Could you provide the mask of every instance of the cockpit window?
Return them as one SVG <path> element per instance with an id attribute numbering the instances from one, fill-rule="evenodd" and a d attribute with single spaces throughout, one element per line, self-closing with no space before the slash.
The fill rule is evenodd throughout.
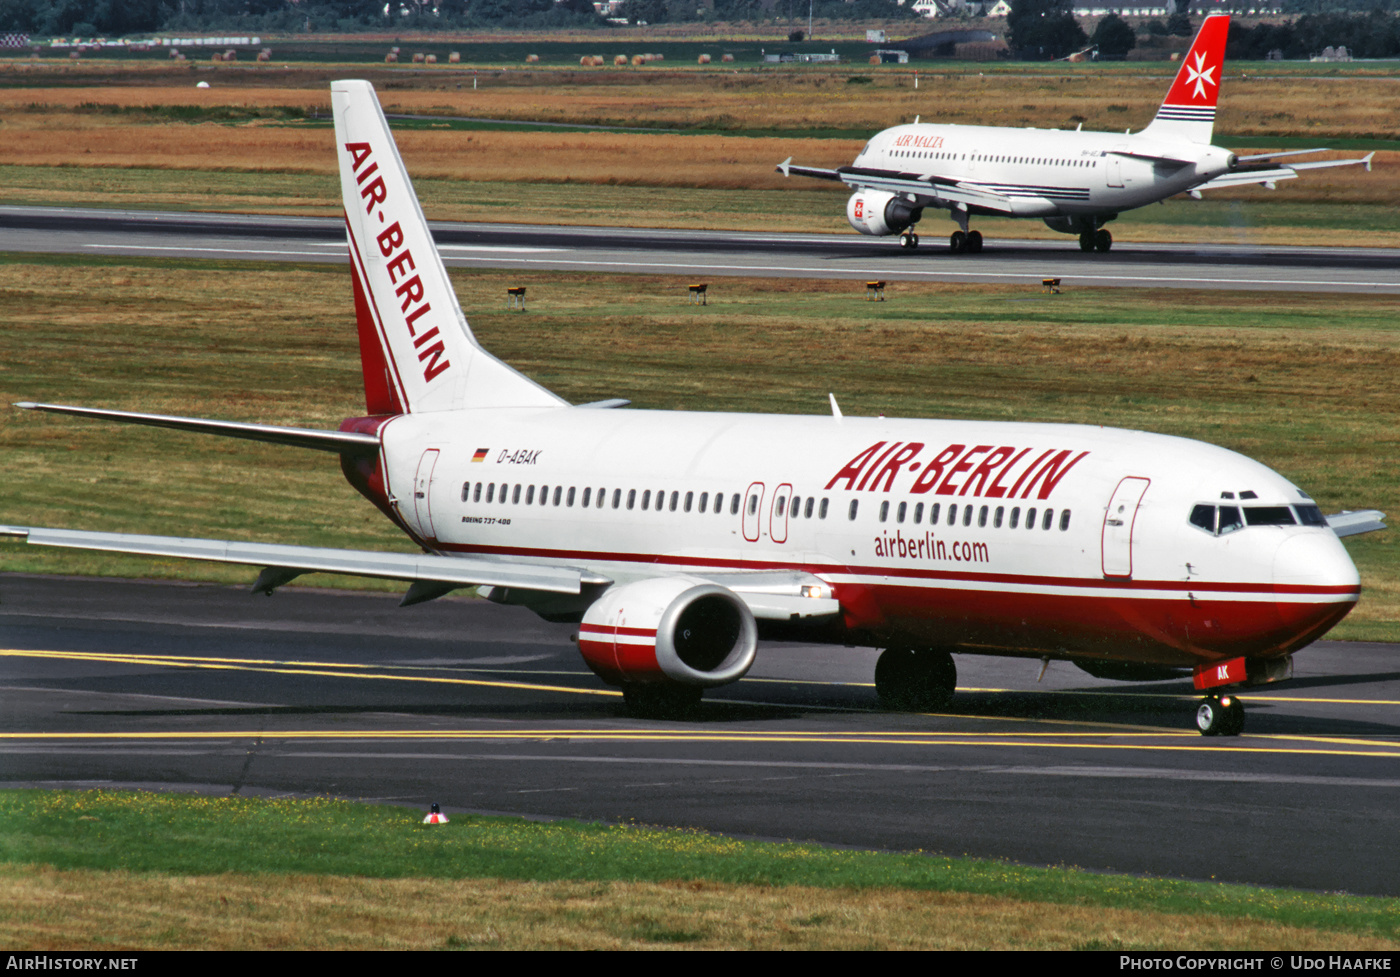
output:
<path id="1" fill-rule="evenodd" d="M 1238 506 L 1221 506 L 1217 534 L 1222 535 L 1241 529 L 1243 525 Z"/>
<path id="2" fill-rule="evenodd" d="M 1239 506 L 1218 506 L 1206 504 L 1199 504 L 1193 507 L 1189 517 L 1190 524 L 1208 533 L 1215 535 L 1224 535 L 1242 529 L 1244 525 Z"/>
<path id="3" fill-rule="evenodd" d="M 1192 510 L 1189 521 L 1193 525 L 1207 532 L 1214 533 L 1215 527 L 1216 507 L 1209 505 L 1196 505 Z"/>
<path id="4" fill-rule="evenodd" d="M 1272 526 L 1293 525 L 1297 524 L 1292 509 L 1287 506 L 1249 506 L 1244 509 L 1246 521 L 1251 526 Z"/>
<path id="5" fill-rule="evenodd" d="M 1328 524 L 1319 507 L 1315 505 L 1295 505 L 1294 507 L 1299 521 L 1302 525 L 1326 527 Z"/>

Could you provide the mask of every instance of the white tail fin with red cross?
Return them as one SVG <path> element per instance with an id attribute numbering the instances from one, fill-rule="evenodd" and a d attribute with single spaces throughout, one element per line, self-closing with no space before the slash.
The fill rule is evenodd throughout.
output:
<path id="1" fill-rule="evenodd" d="M 372 415 L 482 407 L 547 407 L 564 406 L 566 402 L 486 352 L 477 343 L 465 319 L 372 86 L 363 80 L 333 82 L 332 101 L 368 411 Z"/>
<path id="2" fill-rule="evenodd" d="M 1195 143 L 1210 144 L 1222 76 L 1230 17 L 1226 15 L 1212 15 L 1205 19 L 1175 78 L 1174 82 L 1153 121 L 1141 134 L 1145 136 L 1188 140 Z"/>

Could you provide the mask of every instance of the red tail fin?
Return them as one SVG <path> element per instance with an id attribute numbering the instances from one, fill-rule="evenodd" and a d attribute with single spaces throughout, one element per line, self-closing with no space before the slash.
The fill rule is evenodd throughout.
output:
<path id="1" fill-rule="evenodd" d="M 1210 143 L 1222 75 L 1230 17 L 1226 15 L 1212 15 L 1205 19 L 1158 113 L 1144 134 L 1163 137 L 1181 138 L 1200 143 Z"/>

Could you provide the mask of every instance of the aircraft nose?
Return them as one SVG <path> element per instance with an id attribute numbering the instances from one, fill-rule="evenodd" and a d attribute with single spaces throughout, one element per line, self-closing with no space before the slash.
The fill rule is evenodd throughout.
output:
<path id="1" fill-rule="evenodd" d="M 1339 621 L 1359 600 L 1360 586 L 1359 573 L 1341 542 L 1330 530 L 1292 534 L 1283 541 L 1274 556 L 1273 571 L 1277 608 L 1285 624 L 1301 636 L 1305 632 L 1316 632 L 1315 637 Z"/>

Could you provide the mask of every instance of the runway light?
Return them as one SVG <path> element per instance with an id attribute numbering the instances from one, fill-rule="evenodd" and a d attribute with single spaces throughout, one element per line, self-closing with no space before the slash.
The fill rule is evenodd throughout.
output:
<path id="1" fill-rule="evenodd" d="M 422 823 L 427 824 L 444 824 L 449 823 L 448 818 L 440 812 L 440 805 L 436 803 L 432 803 L 429 814 L 424 818 Z"/>

